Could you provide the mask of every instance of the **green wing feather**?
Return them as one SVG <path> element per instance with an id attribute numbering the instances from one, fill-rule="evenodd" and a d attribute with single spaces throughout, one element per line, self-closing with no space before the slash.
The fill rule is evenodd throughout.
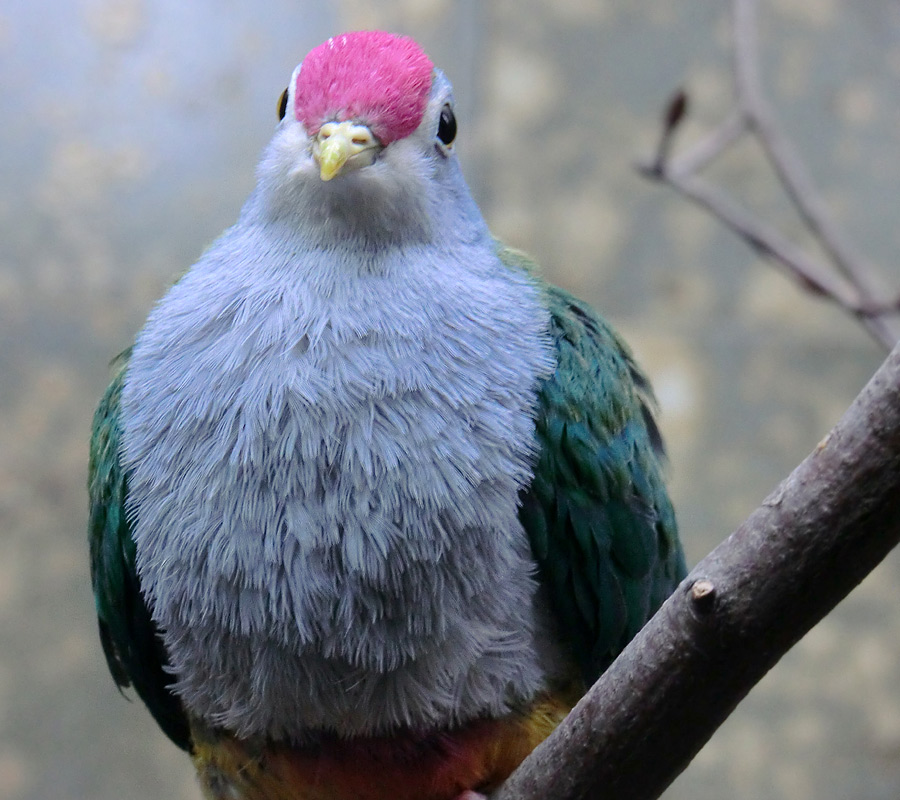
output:
<path id="1" fill-rule="evenodd" d="M 92 432 L 88 486 L 90 502 L 89 533 L 91 573 L 101 642 L 111 674 L 119 688 L 133 686 L 160 726 L 173 742 L 183 749 L 190 750 L 191 745 L 187 719 L 180 702 L 168 688 L 173 679 L 165 670 L 166 658 L 162 643 L 140 590 L 135 564 L 135 547 L 126 513 L 127 477 L 119 463 L 119 409 L 121 392 L 130 351 L 126 351 L 117 361 L 115 374 L 95 414 Z"/>
<path id="2" fill-rule="evenodd" d="M 521 254 L 502 247 L 499 256 L 508 266 L 526 271 L 541 285 L 551 318 L 550 329 L 556 352 L 557 370 L 540 385 L 536 433 L 540 448 L 533 481 L 521 498 L 520 518 L 530 538 L 533 553 L 562 636 L 567 641 L 588 683 L 592 683 L 670 594 L 686 572 L 673 510 L 661 476 L 662 441 L 652 414 L 653 401 L 648 384 L 626 346 L 605 321 L 590 308 L 562 290 L 542 283 L 536 276 L 536 266 Z"/>

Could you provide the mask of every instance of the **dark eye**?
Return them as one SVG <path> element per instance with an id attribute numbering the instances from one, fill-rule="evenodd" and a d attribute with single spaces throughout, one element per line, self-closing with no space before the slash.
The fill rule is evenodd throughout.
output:
<path id="1" fill-rule="evenodd" d="M 283 120 L 286 114 L 288 97 L 289 91 L 287 87 L 282 93 L 280 97 L 279 102 L 278 110 L 279 120 Z"/>
<path id="2" fill-rule="evenodd" d="M 457 132 L 457 124 L 455 116 L 451 107 L 448 104 L 443 107 L 441 111 L 437 135 L 440 141 L 445 145 L 449 146 L 455 139 Z"/>

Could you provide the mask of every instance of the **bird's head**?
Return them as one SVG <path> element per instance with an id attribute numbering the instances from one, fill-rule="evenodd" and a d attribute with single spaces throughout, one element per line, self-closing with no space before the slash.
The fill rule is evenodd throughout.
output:
<path id="1" fill-rule="evenodd" d="M 440 206 L 457 207 L 456 228 L 476 211 L 459 172 L 453 149 L 457 126 L 450 83 L 413 39 L 388 33 L 367 31 L 334 36 L 311 51 L 293 73 L 279 103 L 280 126 L 260 166 L 260 185 L 273 214 L 342 238 L 357 232 L 367 237 L 412 238 L 432 237 L 437 218 L 447 213 Z"/>

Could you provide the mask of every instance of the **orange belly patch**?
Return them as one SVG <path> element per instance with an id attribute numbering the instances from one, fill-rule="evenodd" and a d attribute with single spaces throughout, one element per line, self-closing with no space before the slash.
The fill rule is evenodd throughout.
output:
<path id="1" fill-rule="evenodd" d="M 217 732 L 194 730 L 194 762 L 208 800 L 451 800 L 467 789 L 487 792 L 499 785 L 560 722 L 572 707 L 568 699 L 545 695 L 526 712 L 497 719 L 474 721 L 457 729 L 433 734 L 358 738 L 349 740 L 329 737 L 313 745 L 297 747 L 276 743 L 254 745 Z"/>

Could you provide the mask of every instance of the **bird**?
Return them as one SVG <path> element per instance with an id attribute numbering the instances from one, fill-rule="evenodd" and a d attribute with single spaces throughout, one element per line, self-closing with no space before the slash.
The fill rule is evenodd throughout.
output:
<path id="1" fill-rule="evenodd" d="M 665 455 L 651 386 L 624 341 L 593 308 L 545 280 L 533 260 L 493 237 L 465 182 L 454 146 L 458 127 L 451 84 L 412 37 L 362 30 L 332 37 L 306 54 L 280 98 L 277 128 L 256 169 L 256 185 L 236 220 L 166 292 L 129 348 L 118 357 L 93 420 L 88 481 L 90 566 L 100 639 L 111 675 L 121 690 L 132 686 L 169 739 L 192 758 L 204 796 L 213 800 L 446 800 L 481 797 L 494 790 L 563 718 L 685 576 L 685 559 L 664 477 Z"/>

